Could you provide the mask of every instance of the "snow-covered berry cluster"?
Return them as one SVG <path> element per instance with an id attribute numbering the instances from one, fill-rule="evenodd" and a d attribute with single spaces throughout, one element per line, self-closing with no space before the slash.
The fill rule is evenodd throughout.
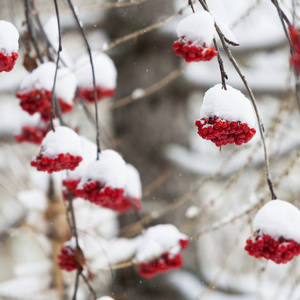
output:
<path id="1" fill-rule="evenodd" d="M 278 200 L 272 200 L 263 206 L 256 215 L 253 221 L 253 228 L 256 234 L 251 238 L 248 239 L 246 243 L 245 250 L 252 256 L 259 258 L 264 258 L 269 259 L 278 264 L 283 263 L 287 263 L 300 254 L 300 235 L 299 231 L 300 225 L 300 211 L 294 206 L 286 201 Z"/>
<path id="2" fill-rule="evenodd" d="M 300 74 L 300 29 L 295 27 L 291 25 L 288 28 L 291 41 L 292 53 L 290 60 L 291 65 L 293 65 L 298 75 Z"/>
<path id="3" fill-rule="evenodd" d="M 219 83 L 205 93 L 202 106 L 200 112 L 201 119 L 196 121 L 195 124 L 198 128 L 198 134 L 204 139 L 210 140 L 219 147 L 224 145 L 231 144 L 241 145 L 241 144 L 246 143 L 252 139 L 256 132 L 254 128 L 255 120 L 254 114 L 249 100 L 239 91 L 228 85 L 225 91 Z"/>
<path id="4" fill-rule="evenodd" d="M 14 25 L 9 22 L 2 20 L 0 20 L 0 72 L 4 72 L 2 71 L 8 72 L 12 70 L 18 57 L 18 53 L 19 45 L 18 41 L 19 39 L 19 34 L 17 30 Z"/>
<path id="5" fill-rule="evenodd" d="M 167 272 L 172 269 L 180 268 L 183 264 L 183 260 L 180 251 L 188 247 L 188 237 L 180 232 L 178 230 L 174 225 L 168 224 L 158 225 L 148 228 L 142 237 L 135 258 L 138 263 L 139 274 L 148 279 L 152 278 L 152 277 L 161 273 Z"/>
<path id="6" fill-rule="evenodd" d="M 106 98 L 111 98 L 114 94 L 116 89 L 117 75 L 117 71 L 113 61 L 107 54 L 103 53 L 92 53 L 95 75 L 95 79 L 97 95 L 97 101 Z M 89 63 L 90 59 L 88 55 L 84 54 L 76 61 L 75 72 L 77 79 L 78 85 L 78 89 L 79 93 L 83 100 L 90 103 L 94 103 L 94 97 L 93 80 L 92 75 L 91 68 Z"/>
<path id="7" fill-rule="evenodd" d="M 177 32 L 178 40 L 174 42 L 173 47 L 175 54 L 184 58 L 188 62 L 208 61 L 218 54 L 218 53 L 214 48 L 209 46 L 211 44 L 214 37 L 214 20 L 210 13 L 204 11 L 200 11 L 202 12 L 195 13 L 187 17 L 178 23 Z"/>
<path id="8" fill-rule="evenodd" d="M 55 127 L 55 131 L 48 132 L 41 145 L 40 153 L 31 161 L 31 166 L 36 167 L 38 171 L 46 171 L 49 173 L 55 172 L 67 169 L 74 170 L 82 160 L 82 154 L 81 143 L 79 138 L 77 134 L 72 130 L 66 127 L 62 126 Z"/>

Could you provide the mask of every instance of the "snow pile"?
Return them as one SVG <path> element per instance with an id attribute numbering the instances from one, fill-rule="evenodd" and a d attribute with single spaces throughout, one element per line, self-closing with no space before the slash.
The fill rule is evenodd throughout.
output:
<path id="1" fill-rule="evenodd" d="M 117 71 L 113 61 L 107 54 L 103 53 L 95 53 L 95 51 L 92 55 L 95 74 L 96 85 L 106 89 L 115 89 L 117 80 Z M 79 88 L 93 88 L 93 82 L 92 71 L 90 61 L 88 54 L 84 54 L 77 59 L 75 66 L 75 73 L 78 83 Z"/>
<path id="2" fill-rule="evenodd" d="M 174 225 L 170 224 L 164 224 L 162 225 L 158 225 L 148 228 L 143 235 L 136 253 L 135 258 L 137 262 L 144 262 L 152 260 L 154 258 L 158 257 L 167 251 L 171 254 L 177 254 L 181 249 L 180 240 L 188 240 L 187 236 L 179 231 Z"/>
<path id="3" fill-rule="evenodd" d="M 49 131 L 43 141 L 41 147 L 40 154 L 49 157 L 55 157 L 61 154 L 66 154 L 68 153 L 74 156 L 82 156 L 82 148 L 81 141 L 79 137 L 76 132 L 69 128 L 64 126 L 59 126 L 55 128 L 55 131 Z"/>
<path id="4" fill-rule="evenodd" d="M 215 30 L 214 25 L 214 20 L 211 14 L 205 11 L 200 11 L 202 12 L 195 13 L 185 18 L 178 23 L 177 30 L 177 34 L 179 38 L 183 38 L 186 41 L 190 41 L 197 46 L 210 45 L 214 37 Z"/>
<path id="5" fill-rule="evenodd" d="M 203 103 L 201 107 L 200 114 L 200 119 L 204 118 L 217 117 L 229 121 L 239 121 L 242 123 L 247 123 L 250 128 L 253 128 L 255 124 L 255 118 L 253 110 L 250 101 L 239 91 L 226 84 L 227 90 L 223 89 L 221 84 L 217 84 L 206 92 L 203 99 Z"/>
<path id="6" fill-rule="evenodd" d="M 282 236 L 286 239 L 291 239 L 300 244 L 300 212 L 298 208 L 291 204 L 285 201 L 279 200 L 272 200 L 263 206 L 258 212 L 255 217 L 253 221 L 253 227 L 254 231 L 259 230 L 263 234 L 267 234 L 276 239 L 280 238 Z"/>
<path id="7" fill-rule="evenodd" d="M 19 37 L 19 35 L 18 31 L 14 25 L 9 22 L 2 20 L 0 20 L 0 52 L 6 55 L 11 55 L 12 52 L 18 52 L 19 48 L 19 42 L 18 44 Z"/>
<path id="8" fill-rule="evenodd" d="M 88 165 L 80 182 L 77 189 L 82 189 L 85 183 L 92 181 L 95 181 L 112 188 L 124 188 L 126 184 L 126 165 L 123 159 L 118 153 L 113 150 L 108 149 L 101 152 L 99 160 L 92 162 Z"/>
<path id="9" fill-rule="evenodd" d="M 140 176 L 138 171 L 135 167 L 130 164 L 127 163 L 126 166 L 126 177 L 125 194 L 126 195 L 132 198 L 141 199 L 142 197 L 142 186 Z"/>

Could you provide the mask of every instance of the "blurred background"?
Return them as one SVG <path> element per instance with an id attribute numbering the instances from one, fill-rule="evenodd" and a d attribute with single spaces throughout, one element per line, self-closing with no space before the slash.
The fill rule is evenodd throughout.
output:
<path id="1" fill-rule="evenodd" d="M 116 97 L 99 102 L 101 141 L 104 148 L 112 148 L 121 153 L 126 161 L 132 164 L 139 170 L 144 190 L 140 216 L 131 211 L 121 216 L 78 199 L 75 205 L 79 234 L 85 245 L 91 271 L 95 276 L 92 283 L 99 297 L 106 294 L 116 299 L 172 299 L 176 300 L 273 299 L 300 299 L 298 257 L 284 266 L 250 257 L 244 250 L 246 240 L 252 233 L 251 222 L 259 207 L 271 199 L 266 182 L 263 152 L 258 131 L 250 142 L 241 146 L 227 145 L 220 150 L 214 144 L 199 137 L 194 122 L 200 118 L 200 109 L 205 91 L 221 81 L 217 60 L 187 64 L 174 54 L 172 46 L 177 37 L 176 26 L 182 18 L 192 13 L 186 0 L 151 0 L 121 1 L 79 0 L 74 3 L 92 49 L 98 51 L 105 49 L 116 65 L 118 72 Z M 1 0 L 0 18 L 13 23 L 21 33 L 19 58 L 13 72 L 0 73 L 0 299 L 70 299 L 74 288 L 74 274 L 68 274 L 57 267 L 57 254 L 61 246 L 70 235 L 65 218 L 65 205 L 62 200 L 60 174 L 50 176 L 33 171 L 29 163 L 39 150 L 38 146 L 25 143 L 17 144 L 13 136 L 22 125 L 24 115 L 15 96 L 27 71 L 23 66 L 24 1 L 19 0 Z M 293 74 L 289 65 L 289 48 L 275 8 L 271 1 L 261 0 L 236 1 L 232 0 L 209 0 L 208 5 L 232 31 L 241 46 L 230 47 L 256 97 L 265 130 L 275 191 L 279 199 L 286 200 L 299 207 L 300 182 L 300 118 L 295 93 Z M 183 268 L 146 280 L 138 275 L 135 267 L 121 268 L 112 272 L 101 267 L 111 242 L 119 237 L 131 239 L 142 232 L 141 217 L 146 226 L 168 223 L 174 224 L 191 238 L 190 247 L 182 253 L 186 262 Z M 64 57 L 72 64 L 86 49 L 66 2 L 59 1 Z M 80 105 L 75 104 L 73 111 L 65 116 L 65 121 L 83 135 L 94 141 L 95 129 Z M 37 14 L 43 26 L 55 15 L 53 1 L 35 0 L 31 18 Z M 249 97 L 240 79 L 221 50 L 229 84 Z M 293 20 L 292 1 L 281 1 L 282 9 Z M 88 299 L 89 293 L 83 283 L 79 290 L 78 299 Z M 202 9 L 198 2 L 194 4 L 196 12 Z M 37 55 L 32 47 L 31 56 Z"/>

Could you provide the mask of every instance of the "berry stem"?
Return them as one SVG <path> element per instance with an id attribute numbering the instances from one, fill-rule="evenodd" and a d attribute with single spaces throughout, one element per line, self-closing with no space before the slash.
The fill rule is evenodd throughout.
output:
<path id="1" fill-rule="evenodd" d="M 24 4 L 25 14 L 27 26 L 28 32 L 33 45 L 39 60 L 42 64 L 44 62 L 41 54 L 37 43 L 35 37 L 34 38 L 32 27 L 30 15 L 30 7 L 32 3 L 32 0 L 24 0 Z"/>
<path id="2" fill-rule="evenodd" d="M 57 2 L 57 0 L 54 0 L 54 3 L 57 21 L 58 27 L 58 31 L 59 43 L 57 53 L 56 65 L 54 79 L 52 91 L 51 100 L 51 116 L 50 120 L 51 126 L 53 131 L 55 131 L 54 127 L 53 120 L 55 117 L 55 108 L 61 124 L 62 125 L 63 123 L 59 107 L 57 100 L 55 96 L 55 90 L 56 82 L 57 78 L 58 66 L 60 59 L 60 52 L 62 51 L 61 38 L 61 31 L 59 14 Z"/>
<path id="3" fill-rule="evenodd" d="M 89 281 L 81 271 L 80 275 L 88 287 L 92 295 L 94 300 L 98 299 L 97 298 L 95 290 L 93 288 L 89 282 Z"/>
<path id="4" fill-rule="evenodd" d="M 67 1 L 75 19 L 78 27 L 86 45 L 88 54 L 89 55 L 92 72 L 93 83 L 94 93 L 95 113 L 96 127 L 96 135 L 97 155 L 97 160 L 99 160 L 99 154 L 101 153 L 100 142 L 100 136 L 99 125 L 98 116 L 97 95 L 97 91 L 96 86 L 95 73 L 92 55 L 90 46 L 87 39 L 80 21 L 78 17 L 73 4 L 71 0 L 67 0 Z"/>
<path id="5" fill-rule="evenodd" d="M 260 134 L 263 146 L 264 152 L 264 157 L 266 170 L 266 174 L 268 186 L 270 191 L 272 200 L 278 199 L 274 191 L 269 165 L 269 159 L 266 144 L 264 133 L 264 127 L 261 119 L 259 113 L 254 95 L 247 81 L 238 64 L 232 54 L 225 40 L 222 32 L 215 22 L 215 27 L 221 42 L 222 46 L 230 61 L 233 66 L 239 75 L 248 93 L 254 109 L 258 123 L 259 127 Z M 205 10 L 209 12 L 209 10 L 205 0 L 199 0 L 200 3 Z"/>
<path id="6" fill-rule="evenodd" d="M 194 14 L 195 12 L 193 4 L 193 0 L 188 0 L 188 4 L 189 4 L 193 12 Z"/>
<path id="7" fill-rule="evenodd" d="M 81 273 L 81 272 L 78 268 L 77 270 L 75 284 L 74 291 L 73 295 L 72 300 L 76 300 L 77 296 L 77 292 L 79 284 L 79 277 Z"/>
<path id="8" fill-rule="evenodd" d="M 222 87 L 223 89 L 227 90 L 226 84 L 226 80 L 228 80 L 228 77 L 226 71 L 225 72 L 223 61 L 220 54 L 217 43 L 215 37 L 213 40 L 215 50 L 219 53 L 217 54 L 218 62 L 219 66 L 221 75 Z M 221 149 L 220 150 L 221 152 Z"/>

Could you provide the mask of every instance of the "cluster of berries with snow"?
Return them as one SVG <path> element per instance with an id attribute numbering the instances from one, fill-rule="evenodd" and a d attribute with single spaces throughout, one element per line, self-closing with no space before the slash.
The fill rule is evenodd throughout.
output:
<path id="1" fill-rule="evenodd" d="M 115 94 L 117 78 L 117 71 L 113 61 L 107 54 L 103 53 L 92 53 L 95 76 L 96 89 L 97 101 L 101 100 L 105 98 L 111 98 Z M 75 74 L 77 78 L 78 86 L 78 91 L 83 100 L 89 103 L 94 103 L 94 96 L 93 79 L 91 69 L 89 62 L 89 57 L 86 53 L 77 60 L 75 68 Z"/>
<path id="2" fill-rule="evenodd" d="M 65 243 L 64 244 L 60 252 L 57 257 L 58 259 L 58 264 L 62 270 L 71 271 L 75 270 L 82 267 L 80 262 L 77 262 L 76 253 L 76 249 L 76 248 L 80 250 L 78 251 L 77 252 L 82 254 L 84 263 L 86 260 L 80 248 L 78 248 L 76 246 L 75 238 L 73 236 L 73 238 Z"/>
<path id="3" fill-rule="evenodd" d="M 176 55 L 180 56 L 186 60 L 186 62 L 191 62 L 208 61 L 218 54 L 218 53 L 214 48 L 209 46 L 211 44 L 214 37 L 214 20 L 210 13 L 204 11 L 193 14 L 180 21 L 177 27 L 178 40 L 174 42 L 173 49 Z"/>
<path id="4" fill-rule="evenodd" d="M 241 92 L 227 85 L 227 89 L 222 89 L 221 85 L 217 84 L 205 93 L 202 106 L 200 112 L 200 118 L 202 119 L 196 121 L 195 124 L 198 128 L 198 134 L 204 139 L 210 140 L 218 147 L 229 144 L 234 144 L 239 145 L 246 143 L 252 139 L 256 132 L 254 128 L 255 118 L 250 102 Z"/>
<path id="5" fill-rule="evenodd" d="M 19 39 L 19 34 L 17 30 L 14 25 L 9 22 L 1 20 L 0 21 L 0 72 L 4 72 L 2 71 L 8 72 L 12 70 L 18 57 L 18 53 L 19 45 L 18 41 Z"/>
<path id="6" fill-rule="evenodd" d="M 288 29 L 289 29 L 289 34 L 291 41 L 292 53 L 291 57 L 290 62 L 295 68 L 297 72 L 298 76 L 300 73 L 300 29 L 298 28 L 296 28 L 291 25 L 290 25 Z"/>
<path id="7" fill-rule="evenodd" d="M 50 121 L 51 113 L 51 106 L 53 82 L 55 73 L 56 65 L 52 62 L 49 62 L 42 64 L 36 69 L 25 77 L 21 84 L 20 91 L 15 94 L 20 100 L 20 104 L 23 109 L 31 115 L 38 112 L 41 114 L 41 118 L 46 122 Z M 64 68 L 58 69 L 57 80 L 55 90 L 55 96 L 58 101 L 60 113 L 66 113 L 73 109 L 73 99 L 75 95 L 76 87 L 76 77 L 68 69 Z"/>
<path id="8" fill-rule="evenodd" d="M 272 200 L 261 208 L 256 215 L 253 221 L 253 228 L 256 233 L 254 237 L 248 239 L 246 243 L 245 250 L 252 256 L 259 258 L 264 258 L 269 259 L 278 264 L 282 263 L 284 264 L 292 260 L 296 256 L 300 255 L 300 235 L 299 231 L 300 221 L 300 211 L 294 206 L 286 201 L 276 200 Z"/>
<path id="9" fill-rule="evenodd" d="M 174 225 L 168 224 L 163 225 L 158 225 L 148 228 L 147 230 L 143 235 L 135 257 L 138 263 L 139 273 L 142 276 L 148 279 L 161 273 L 167 272 L 172 269 L 178 269 L 183 265 L 183 261 L 180 250 L 188 248 L 188 237 L 180 232 L 178 230 Z"/>
<path id="10" fill-rule="evenodd" d="M 82 154 L 81 143 L 79 138 L 77 134 L 72 130 L 63 126 L 59 126 L 54 129 L 56 131 L 49 131 L 41 144 L 41 148 L 39 154 L 31 161 L 31 166 L 36 167 L 38 171 L 46 171 L 49 173 L 55 172 L 68 169 L 70 170 L 74 170 L 82 160 Z"/>
<path id="11" fill-rule="evenodd" d="M 83 198 L 97 205 L 120 212 L 124 212 L 134 208 L 136 209 L 140 209 L 141 190 L 141 185 L 138 171 L 133 166 L 126 164 L 122 157 L 116 152 L 112 150 L 103 150 L 100 155 L 99 160 L 93 161 L 89 163 L 85 170 L 80 182 L 77 187 L 76 192 L 76 196 Z"/>

